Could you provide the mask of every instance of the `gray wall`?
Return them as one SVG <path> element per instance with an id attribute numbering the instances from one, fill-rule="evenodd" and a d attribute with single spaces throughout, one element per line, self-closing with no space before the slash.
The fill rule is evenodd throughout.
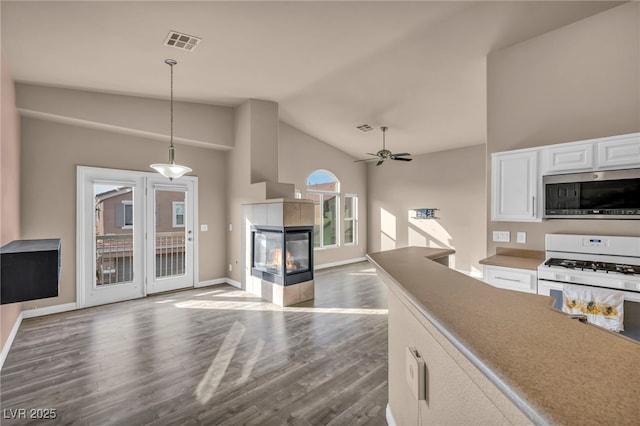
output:
<path id="1" fill-rule="evenodd" d="M 166 144 L 153 140 L 37 119 L 22 119 L 22 174 L 21 201 L 23 238 L 61 238 L 63 254 L 59 297 L 23 303 L 24 309 L 76 302 L 76 169 L 77 165 L 144 171 L 150 172 L 149 163 L 156 161 L 165 161 L 167 150 Z M 199 180 L 199 222 L 208 225 L 208 231 L 199 233 L 199 282 L 226 277 L 225 256 L 225 178 L 226 174 L 225 153 L 215 150 L 189 146 L 177 146 L 179 162 L 190 166 Z"/>
<path id="2" fill-rule="evenodd" d="M 341 196 L 340 207 L 344 207 L 344 194 L 354 194 L 358 195 L 359 213 L 359 221 L 357 229 L 357 244 L 326 249 L 317 249 L 314 254 L 314 263 L 318 265 L 363 257 L 366 253 L 367 247 L 367 179 L 366 166 L 361 163 L 354 163 L 354 158 L 314 137 L 300 131 L 293 127 L 281 122 L 280 127 L 280 140 L 278 153 L 279 159 L 279 171 L 280 181 L 295 184 L 296 188 L 302 190 L 303 199 L 306 189 L 306 178 L 315 170 L 322 169 L 330 171 L 339 179 L 341 186 Z"/>
<path id="3" fill-rule="evenodd" d="M 369 251 L 373 252 L 411 245 L 431 247 L 451 247 L 457 251 L 450 264 L 461 271 L 480 272 L 478 261 L 485 256 L 486 197 L 485 168 L 486 146 L 482 144 L 463 148 L 416 156 L 412 162 L 387 161 L 381 166 L 369 165 Z M 439 220 L 412 219 L 415 208 L 438 208 L 437 215 Z"/>

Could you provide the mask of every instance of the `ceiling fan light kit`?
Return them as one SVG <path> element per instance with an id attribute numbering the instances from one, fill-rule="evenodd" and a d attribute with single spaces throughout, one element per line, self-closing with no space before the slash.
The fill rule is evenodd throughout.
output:
<path id="1" fill-rule="evenodd" d="M 366 153 L 374 158 L 370 158 L 353 161 L 356 162 L 371 162 L 376 161 L 376 166 L 380 165 L 387 159 L 403 161 L 412 161 L 412 158 L 404 158 L 411 155 L 410 153 L 393 153 L 386 149 L 386 137 L 385 137 L 388 127 L 382 125 L 381 130 L 383 133 L 383 146 L 381 150 L 374 154 L 372 153 Z"/>

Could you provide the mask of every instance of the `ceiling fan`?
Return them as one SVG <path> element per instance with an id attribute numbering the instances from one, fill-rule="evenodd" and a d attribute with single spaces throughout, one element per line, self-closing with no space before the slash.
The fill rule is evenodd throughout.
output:
<path id="1" fill-rule="evenodd" d="M 384 126 L 381 129 L 383 133 L 383 146 L 381 150 L 374 154 L 372 153 L 367 153 L 375 158 L 370 158 L 358 160 L 353 161 L 356 162 L 368 162 L 377 161 L 376 166 L 380 165 L 387 159 L 403 161 L 412 161 L 412 158 L 403 158 L 412 154 L 408 153 L 393 153 L 386 149 L 386 145 L 385 136 L 388 127 Z"/>

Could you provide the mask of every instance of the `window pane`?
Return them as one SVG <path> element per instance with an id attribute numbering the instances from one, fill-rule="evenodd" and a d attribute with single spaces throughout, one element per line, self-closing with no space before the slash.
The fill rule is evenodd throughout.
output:
<path id="1" fill-rule="evenodd" d="M 131 204 L 125 204 L 123 205 L 124 209 L 124 225 L 127 226 L 133 226 L 133 205 Z"/>
<path id="2" fill-rule="evenodd" d="M 345 219 L 349 219 L 353 218 L 353 197 L 346 196 L 345 199 L 345 212 L 344 217 Z"/>
<path id="3" fill-rule="evenodd" d="M 180 276 L 185 275 L 186 255 L 186 237 L 184 225 L 185 219 L 185 199 L 186 193 L 182 191 L 174 191 L 166 189 L 156 188 L 155 193 L 156 223 L 154 237 L 155 263 L 155 277 L 160 278 Z"/>
<path id="4" fill-rule="evenodd" d="M 321 247 L 322 242 L 320 232 L 322 220 L 322 211 L 320 205 L 321 194 L 313 193 L 307 193 L 307 199 L 314 200 L 314 233 L 313 237 L 314 241 L 314 247 Z"/>
<path id="5" fill-rule="evenodd" d="M 317 170 L 310 175 L 307 179 L 307 187 L 309 190 L 313 190 L 335 192 L 339 192 L 339 183 L 337 179 L 334 175 L 329 172 L 321 170 Z"/>
<path id="6" fill-rule="evenodd" d="M 179 226 L 184 226 L 185 222 L 184 221 L 184 209 L 185 207 L 184 202 L 175 202 L 173 203 L 174 227 Z"/>
<path id="7" fill-rule="evenodd" d="M 353 224 L 353 220 L 345 220 L 345 228 L 344 243 L 347 244 L 353 244 L 354 242 Z"/>
<path id="8" fill-rule="evenodd" d="M 355 231 L 357 215 L 357 197 L 353 195 L 345 196 L 344 221 L 344 244 L 355 244 Z"/>
<path id="9" fill-rule="evenodd" d="M 101 287 L 113 284 L 119 284 L 133 281 L 133 187 L 94 183 L 95 226 L 96 274 L 96 286 Z"/>
<path id="10" fill-rule="evenodd" d="M 337 245 L 337 222 L 338 218 L 337 211 L 337 199 L 336 195 L 328 194 L 323 194 L 323 233 L 322 237 L 324 246 Z"/>

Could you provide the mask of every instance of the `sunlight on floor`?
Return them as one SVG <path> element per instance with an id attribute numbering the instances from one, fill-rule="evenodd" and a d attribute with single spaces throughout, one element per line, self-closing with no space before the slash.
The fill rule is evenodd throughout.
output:
<path id="1" fill-rule="evenodd" d="M 246 327 L 236 320 L 231 327 L 210 366 L 198 385 L 194 393 L 198 401 L 203 405 L 210 401 L 218 388 L 227 371 L 239 344 L 246 331 Z M 255 347 L 242 368 L 241 376 L 237 379 L 236 384 L 240 385 L 246 382 L 249 378 L 254 368 L 265 345 L 265 341 L 261 339 L 256 342 Z"/>
<path id="2" fill-rule="evenodd" d="M 268 311 L 279 312 L 316 313 L 374 315 L 386 315 L 389 311 L 386 309 L 350 308 L 305 307 L 281 307 L 265 301 L 254 302 L 249 300 L 247 301 L 229 301 L 207 300 L 188 300 L 174 304 L 176 308 L 195 309 L 222 310 Z"/>
<path id="3" fill-rule="evenodd" d="M 239 343 L 247 328 L 237 321 L 231 327 L 210 366 L 197 387 L 195 391 L 195 395 L 198 401 L 204 405 L 212 398 L 222 379 L 229 365 Z"/>

